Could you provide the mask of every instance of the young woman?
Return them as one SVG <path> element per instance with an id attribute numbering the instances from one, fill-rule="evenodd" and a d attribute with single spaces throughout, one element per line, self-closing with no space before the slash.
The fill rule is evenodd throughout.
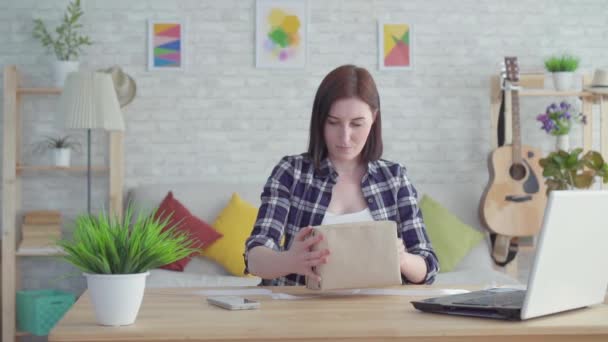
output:
<path id="1" fill-rule="evenodd" d="M 427 235 L 417 200 L 417 192 L 406 176 L 405 168 L 400 164 L 380 159 L 383 149 L 381 133 L 381 115 L 378 91 L 373 79 L 367 70 L 353 65 L 344 65 L 333 70 L 323 79 L 316 93 L 312 111 L 308 152 L 298 155 L 284 157 L 274 168 L 263 190 L 261 197 L 262 202 L 254 228 L 246 243 L 245 261 L 248 272 L 264 279 L 263 285 L 304 285 L 306 276 L 319 278 L 311 267 L 326 263 L 332 252 L 327 250 L 311 252 L 310 247 L 323 239 L 322 234 L 313 239 L 306 239 L 314 226 L 324 224 L 378 220 L 396 220 L 401 238 L 397 238 L 400 254 L 400 269 L 404 283 L 432 283 L 438 270 L 438 262 Z"/>

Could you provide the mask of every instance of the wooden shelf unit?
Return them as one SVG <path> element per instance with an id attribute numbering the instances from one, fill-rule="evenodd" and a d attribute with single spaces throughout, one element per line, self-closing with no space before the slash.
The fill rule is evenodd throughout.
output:
<path id="1" fill-rule="evenodd" d="M 608 158 L 608 95 L 601 96 L 587 91 L 557 91 L 544 88 L 544 74 L 540 73 L 536 74 L 521 74 L 519 84 L 522 88 L 519 92 L 520 98 L 525 97 L 579 97 L 582 102 L 582 113 L 587 116 L 587 123 L 583 129 L 583 147 L 585 151 L 592 149 L 593 137 L 593 104 L 600 104 L 600 152 L 606 161 Z M 497 131 L 500 107 L 502 100 L 502 96 L 500 76 L 496 75 L 491 77 L 490 82 L 491 86 L 490 103 L 490 115 L 491 145 L 492 150 L 496 149 L 498 145 Z M 505 143 L 510 143 L 512 139 L 512 131 L 511 120 L 510 101 L 507 100 L 505 104 Z M 584 75 L 583 80 L 583 87 L 589 85 L 591 80 L 590 75 Z M 510 93 L 505 96 L 510 99 Z"/>
<path id="2" fill-rule="evenodd" d="M 24 95 L 60 95 L 62 90 L 58 88 L 36 88 L 19 86 L 19 72 L 15 65 L 4 66 L 4 96 L 2 185 L 2 325 L 1 341 L 11 341 L 30 334 L 16 331 L 16 291 L 18 287 L 18 279 L 17 257 L 42 257 L 59 256 L 62 252 L 51 252 L 47 250 L 37 250 L 17 251 L 17 215 L 20 209 L 21 177 L 24 172 L 75 172 L 78 177 L 80 173 L 86 173 L 86 166 L 61 167 L 38 165 L 23 165 L 20 160 L 21 126 L 21 117 L 20 110 Z M 124 155 L 123 150 L 124 139 L 122 132 L 111 131 L 109 135 L 109 166 L 95 166 L 91 169 L 95 172 L 107 172 L 109 176 L 109 202 L 108 206 L 110 214 L 122 216 L 123 200 Z"/>
<path id="3" fill-rule="evenodd" d="M 593 114 L 593 105 L 599 105 L 600 113 L 600 152 L 604 159 L 608 161 L 608 95 L 601 95 L 586 91 L 558 91 L 544 88 L 544 80 L 545 76 L 542 72 L 541 73 L 525 74 L 520 75 L 519 84 L 521 88 L 519 92 L 520 102 L 522 97 L 579 97 L 582 102 L 582 112 L 587 118 L 587 123 L 583 129 L 583 146 L 584 152 L 591 150 L 593 143 L 593 127 L 594 123 Z M 503 97 L 501 86 L 501 80 L 499 75 L 493 75 L 490 80 L 490 115 L 491 145 L 492 150 L 498 148 L 498 136 L 497 138 L 499 116 L 501 104 Z M 512 133 L 511 94 L 507 93 L 505 96 L 505 109 L 504 114 L 505 144 L 511 143 L 512 139 Z M 512 262 L 507 265 L 505 271 L 513 277 L 517 278 L 518 261 L 517 256 Z M 583 75 L 582 82 L 582 89 L 591 84 L 591 77 L 588 75 Z M 535 246 L 522 246 L 518 247 L 525 252 L 530 253 L 535 249 Z M 602 184 L 603 189 L 607 188 L 606 184 Z"/>

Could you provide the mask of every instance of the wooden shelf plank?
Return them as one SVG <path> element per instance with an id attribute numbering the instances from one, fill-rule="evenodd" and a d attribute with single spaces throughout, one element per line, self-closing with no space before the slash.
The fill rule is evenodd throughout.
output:
<path id="1" fill-rule="evenodd" d="M 31 334 L 31 333 L 23 331 L 17 331 L 16 334 L 17 338 L 18 337 L 30 336 Z"/>
<path id="2" fill-rule="evenodd" d="M 523 88 L 519 93 L 520 96 L 527 96 L 531 97 L 536 96 L 546 96 L 565 97 L 569 97 L 573 96 L 580 97 L 591 97 L 595 95 L 591 93 L 584 91 L 557 91 L 549 89 L 527 89 Z"/>
<path id="3" fill-rule="evenodd" d="M 51 95 L 56 94 L 61 94 L 62 90 L 61 88 L 54 88 L 50 87 L 48 88 L 18 88 L 17 91 L 18 94 L 47 94 Z"/>
<path id="4" fill-rule="evenodd" d="M 518 247 L 520 251 L 525 252 L 535 252 L 536 250 L 536 246 L 532 245 L 519 245 Z"/>
<path id="5" fill-rule="evenodd" d="M 64 167 L 48 165 L 17 165 L 17 173 L 28 171 L 55 171 L 78 172 L 87 172 L 87 166 L 76 166 Z M 108 172 L 110 167 L 105 166 L 92 166 L 91 169 L 92 172 Z"/>
<path id="6" fill-rule="evenodd" d="M 66 255 L 64 251 L 60 250 L 53 250 L 49 248 L 41 248 L 38 250 L 32 248 L 28 248 L 24 250 L 20 249 L 17 249 L 16 254 L 18 256 L 37 256 L 42 257 L 55 256 L 59 256 Z"/>

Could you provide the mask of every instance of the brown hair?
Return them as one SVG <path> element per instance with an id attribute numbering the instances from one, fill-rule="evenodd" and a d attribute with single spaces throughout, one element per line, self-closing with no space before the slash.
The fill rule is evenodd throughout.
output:
<path id="1" fill-rule="evenodd" d="M 333 103 L 340 99 L 355 97 L 368 104 L 372 112 L 376 111 L 376 116 L 371 128 L 369 135 L 361 153 L 364 162 L 374 161 L 381 157 L 383 150 L 383 144 L 381 134 L 381 116 L 379 95 L 374 81 L 371 75 L 366 69 L 352 65 L 343 65 L 331 71 L 320 84 L 315 97 L 310 124 L 308 155 L 312 159 L 316 169 L 318 169 L 322 160 L 327 157 L 327 148 L 324 136 L 324 127 Z"/>

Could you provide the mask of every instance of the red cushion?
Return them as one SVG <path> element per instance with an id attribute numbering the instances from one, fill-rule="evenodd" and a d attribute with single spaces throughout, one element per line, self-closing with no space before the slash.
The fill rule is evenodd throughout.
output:
<path id="1" fill-rule="evenodd" d="M 180 202 L 174 198 L 173 193 L 170 191 L 162 201 L 154 217 L 163 220 L 167 217 L 172 214 L 165 230 L 175 226 L 176 231 L 188 233 L 195 243 L 193 247 L 200 248 L 209 246 L 223 235 L 215 230 L 213 227 L 197 217 L 192 215 L 188 209 Z M 169 264 L 162 266 L 161 268 L 170 270 L 183 271 L 186 266 L 194 255 L 199 254 L 195 252 L 189 256 Z"/>
<path id="2" fill-rule="evenodd" d="M 177 221 L 188 216 L 192 216 L 189 210 L 180 202 L 174 198 L 172 191 L 169 191 L 161 203 L 157 211 L 155 218 L 161 217 L 163 219 L 172 213 L 173 213 L 171 220 L 172 221 L 177 218 L 176 222 Z"/>

